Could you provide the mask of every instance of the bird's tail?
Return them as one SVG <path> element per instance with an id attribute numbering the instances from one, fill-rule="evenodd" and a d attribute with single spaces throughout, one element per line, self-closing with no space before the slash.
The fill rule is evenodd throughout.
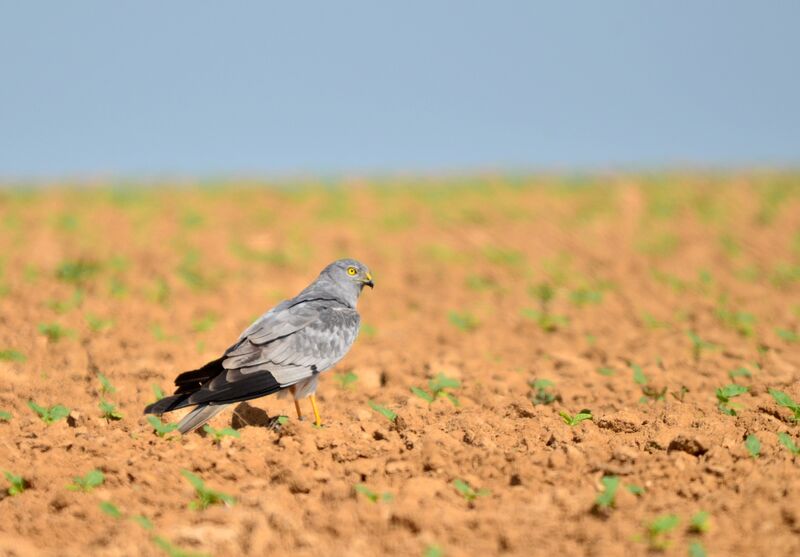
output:
<path id="1" fill-rule="evenodd" d="M 217 405 L 205 404 L 201 404 L 195 408 L 178 423 L 178 429 L 182 435 L 193 431 L 204 424 L 229 406 L 229 404 L 221 404 Z"/>

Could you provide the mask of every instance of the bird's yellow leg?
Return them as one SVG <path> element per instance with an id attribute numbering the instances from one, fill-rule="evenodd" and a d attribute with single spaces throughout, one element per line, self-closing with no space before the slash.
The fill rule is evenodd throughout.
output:
<path id="1" fill-rule="evenodd" d="M 294 402 L 298 418 L 298 420 L 302 420 L 304 418 L 303 417 L 299 401 L 296 399 L 294 399 Z"/>
<path id="2" fill-rule="evenodd" d="M 315 420 L 315 424 L 317 427 L 321 427 L 322 423 L 321 419 L 316 402 L 315 394 L 309 396 L 314 414 Z"/>

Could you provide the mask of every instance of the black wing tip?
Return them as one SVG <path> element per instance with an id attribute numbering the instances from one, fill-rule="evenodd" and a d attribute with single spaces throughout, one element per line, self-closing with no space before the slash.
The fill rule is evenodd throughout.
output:
<path id="1" fill-rule="evenodd" d="M 158 415 L 190 405 L 187 401 L 188 397 L 188 394 L 181 394 L 165 397 L 145 407 L 144 414 L 154 414 Z"/>

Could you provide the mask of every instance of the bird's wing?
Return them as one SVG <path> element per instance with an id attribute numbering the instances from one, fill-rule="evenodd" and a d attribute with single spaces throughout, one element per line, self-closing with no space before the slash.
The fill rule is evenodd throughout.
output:
<path id="1" fill-rule="evenodd" d="M 347 352 L 357 336 L 360 320 L 357 312 L 351 308 L 327 301 L 316 300 L 302 303 L 285 309 L 268 313 L 247 330 L 238 343 L 228 349 L 222 359 L 222 372 L 189 397 L 188 404 L 208 402 L 220 403 L 244 400 L 271 393 L 313 376 L 335 365 Z"/>

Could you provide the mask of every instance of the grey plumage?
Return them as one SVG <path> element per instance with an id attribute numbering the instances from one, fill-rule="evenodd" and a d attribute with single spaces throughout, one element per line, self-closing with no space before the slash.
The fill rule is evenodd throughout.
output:
<path id="1" fill-rule="evenodd" d="M 357 300 L 364 286 L 373 286 L 371 274 L 366 266 L 352 259 L 342 259 L 329 264 L 310 285 L 292 299 L 282 302 L 256 320 L 222 356 L 198 369 L 181 374 L 175 379 L 176 393 L 148 406 L 144 412 L 158 414 L 193 405 L 198 406 L 179 423 L 179 431 L 186 433 L 199 427 L 230 404 L 292 389 L 296 399 L 315 393 L 319 374 L 331 368 L 346 355 L 358 335 L 360 317 L 356 310 Z"/>

